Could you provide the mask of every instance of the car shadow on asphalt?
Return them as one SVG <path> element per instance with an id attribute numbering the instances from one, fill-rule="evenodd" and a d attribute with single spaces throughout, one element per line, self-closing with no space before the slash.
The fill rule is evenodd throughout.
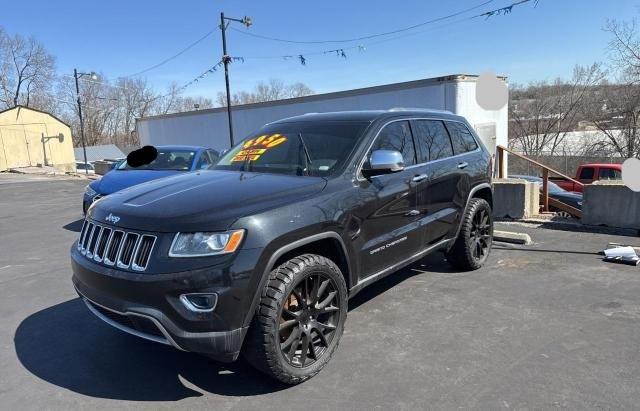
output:
<path id="1" fill-rule="evenodd" d="M 84 220 L 85 219 L 79 219 L 74 221 L 63 226 L 62 228 L 69 231 L 78 232 L 78 233 L 81 231 Z"/>
<path id="2" fill-rule="evenodd" d="M 199 397 L 209 393 L 227 396 L 251 396 L 279 391 L 289 387 L 258 372 L 242 359 L 232 364 L 219 363 L 197 354 L 182 352 L 170 347 L 131 336 L 107 325 L 90 313 L 82 301 L 77 298 L 53 306 L 30 315 L 18 326 L 14 338 L 15 351 L 20 362 L 32 374 L 49 383 L 91 397 L 133 401 L 175 401 L 191 397 Z M 426 271 L 445 273 L 454 273 L 440 253 L 435 253 L 365 288 L 349 301 L 349 310 L 355 309 L 394 287 L 407 279 Z"/>
<path id="3" fill-rule="evenodd" d="M 39 378 L 50 383 L 87 396 L 130 401 L 175 401 L 190 397 L 200 397 L 206 392 L 229 396 L 246 396 L 263 394 L 282 390 L 288 386 L 270 379 L 252 368 L 243 360 L 230 364 L 219 363 L 197 354 L 181 352 L 171 347 L 137 338 L 110 327 L 91 314 L 80 299 L 74 299 L 48 308 L 33 314 L 21 322 L 15 334 L 14 343 L 18 359 L 25 368 Z"/>
<path id="4" fill-rule="evenodd" d="M 373 283 L 365 288 L 349 300 L 349 309 L 350 311 L 355 309 L 396 286 L 409 278 L 426 273 L 435 273 L 454 274 L 459 273 L 452 266 L 447 263 L 443 253 L 439 252 L 435 252 L 423 258 L 403 269 L 393 273 L 384 278 Z"/>

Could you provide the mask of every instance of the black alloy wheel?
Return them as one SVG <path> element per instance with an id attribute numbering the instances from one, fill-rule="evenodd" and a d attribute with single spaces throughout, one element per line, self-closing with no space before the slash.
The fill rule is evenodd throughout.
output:
<path id="1" fill-rule="evenodd" d="M 448 262 L 458 269 L 466 271 L 475 270 L 479 269 L 485 262 L 491 250 L 493 235 L 493 225 L 492 210 L 489 204 L 486 200 L 479 198 L 472 198 L 469 202 L 462 217 L 460 224 L 461 224 L 457 238 L 451 247 L 446 253 L 446 257 Z"/>
<path id="2" fill-rule="evenodd" d="M 314 376 L 328 363 L 339 344 L 343 332 L 347 314 L 347 291 L 345 279 L 340 269 L 333 261 L 323 256 L 308 253 L 291 258 L 272 270 L 261 294 L 261 298 L 243 345 L 243 356 L 256 368 L 274 378 L 288 384 L 298 384 Z"/>
<path id="3" fill-rule="evenodd" d="M 339 302 L 337 298 L 337 288 L 332 279 L 321 273 L 314 273 L 300 280 L 298 285 L 293 288 L 281 310 L 279 325 L 280 349 L 285 359 L 294 367 L 307 367 L 316 362 L 327 350 L 335 334 L 336 325 L 339 320 Z"/>
<path id="4" fill-rule="evenodd" d="M 492 233 L 489 214 L 487 208 L 480 208 L 473 217 L 469 241 L 472 255 L 477 261 L 483 261 L 488 255 L 491 246 L 492 238 Z"/>

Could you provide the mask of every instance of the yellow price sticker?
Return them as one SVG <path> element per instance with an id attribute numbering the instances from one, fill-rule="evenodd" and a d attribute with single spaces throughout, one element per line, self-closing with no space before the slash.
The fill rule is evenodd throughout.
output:
<path id="1" fill-rule="evenodd" d="M 280 134 L 275 134 L 271 135 L 263 135 L 256 138 L 247 140 L 243 145 L 243 149 L 238 152 L 232 159 L 231 162 L 243 162 L 248 160 L 253 161 L 258 160 L 262 154 L 263 154 L 268 150 L 277 146 L 285 142 L 288 139 Z"/>

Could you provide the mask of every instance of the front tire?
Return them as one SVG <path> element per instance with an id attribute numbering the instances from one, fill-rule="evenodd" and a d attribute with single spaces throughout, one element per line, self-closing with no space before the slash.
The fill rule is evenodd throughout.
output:
<path id="1" fill-rule="evenodd" d="M 347 290 L 343 275 L 338 267 L 330 260 L 322 256 L 311 254 L 304 254 L 288 261 L 271 271 L 268 281 L 261 295 L 261 300 L 246 338 L 243 354 L 248 361 L 259 370 L 276 379 L 288 384 L 298 384 L 312 377 L 320 371 L 330 359 L 338 345 L 342 335 L 347 314 Z"/>
<path id="2" fill-rule="evenodd" d="M 458 236 L 453 246 L 446 254 L 447 260 L 456 268 L 465 271 L 470 271 L 480 269 L 485 262 L 491 249 L 493 236 L 493 220 L 491 207 L 486 200 L 479 198 L 472 198 L 469 202 L 462 219 L 461 226 Z"/>

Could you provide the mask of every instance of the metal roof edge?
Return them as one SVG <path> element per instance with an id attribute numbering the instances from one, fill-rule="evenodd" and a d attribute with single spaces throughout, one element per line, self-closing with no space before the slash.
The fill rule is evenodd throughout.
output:
<path id="1" fill-rule="evenodd" d="M 3 114 L 17 109 L 18 111 L 21 109 L 25 109 L 29 110 L 50 116 L 50 117 L 70 128 L 71 128 L 70 124 L 69 124 L 52 114 L 52 113 L 34 108 L 21 105 L 16 105 L 16 106 L 2 110 L 0 110 L 0 114 Z"/>

